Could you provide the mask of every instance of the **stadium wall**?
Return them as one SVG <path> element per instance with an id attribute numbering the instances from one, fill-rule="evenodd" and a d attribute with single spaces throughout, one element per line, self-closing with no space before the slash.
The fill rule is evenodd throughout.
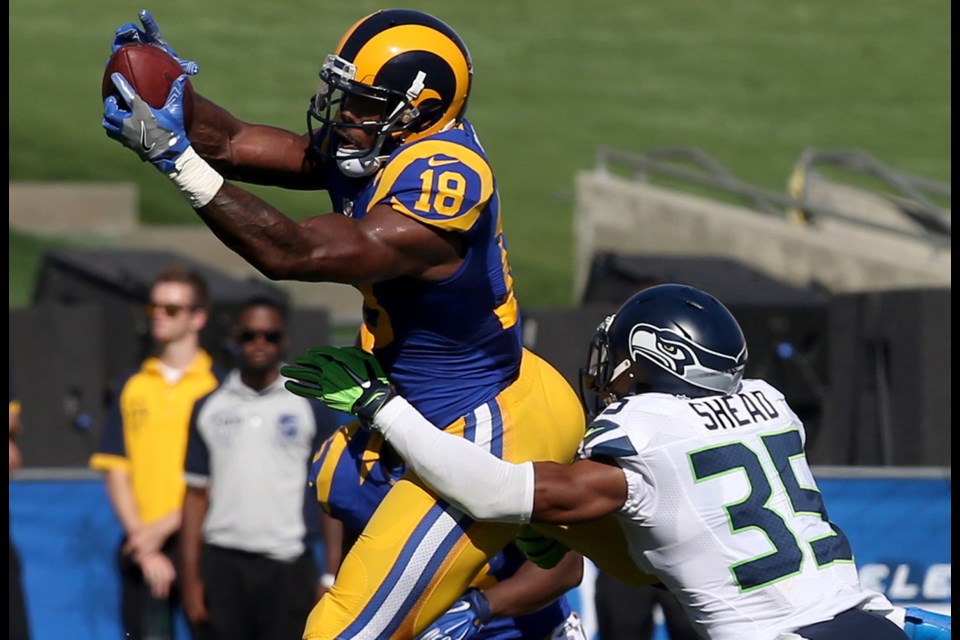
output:
<path id="1" fill-rule="evenodd" d="M 119 625 L 119 585 L 114 556 L 121 531 L 107 499 L 102 480 L 88 471 L 69 473 L 34 470 L 10 482 L 10 536 L 21 555 L 28 614 L 34 640 L 53 640 L 69 629 L 72 640 L 99 640 L 122 637 Z M 865 585 L 882 591 L 897 604 L 912 604 L 948 614 L 951 610 L 951 470 L 943 468 L 906 469 L 821 467 L 813 469 L 832 518 L 850 538 Z M 596 639 L 596 622 L 592 604 L 592 566 L 583 584 L 570 594 L 592 637 Z M 662 627 L 655 639 L 664 638 Z"/>
<path id="2" fill-rule="evenodd" d="M 950 287 L 951 277 L 951 249 L 933 246 L 922 241 L 851 226 L 802 226 L 787 218 L 762 214 L 750 209 L 629 179 L 599 169 L 578 173 L 575 184 L 576 196 L 574 219 L 574 298 L 582 299 L 594 254 L 604 251 L 632 255 L 692 255 L 730 258 L 796 286 L 817 286 L 833 293 L 916 287 Z"/>

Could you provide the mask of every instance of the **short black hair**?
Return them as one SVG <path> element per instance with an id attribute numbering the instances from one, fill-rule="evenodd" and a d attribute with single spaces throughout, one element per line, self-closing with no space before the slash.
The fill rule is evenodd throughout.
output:
<path id="1" fill-rule="evenodd" d="M 237 315 L 238 317 L 243 314 L 246 310 L 256 307 L 267 307 L 275 310 L 281 317 L 286 324 L 288 317 L 288 308 L 287 304 L 275 298 L 259 294 L 246 299 L 239 308 Z"/>

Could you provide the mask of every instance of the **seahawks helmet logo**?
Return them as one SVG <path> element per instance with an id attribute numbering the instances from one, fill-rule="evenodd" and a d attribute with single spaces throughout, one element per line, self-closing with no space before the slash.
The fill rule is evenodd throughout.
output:
<path id="1" fill-rule="evenodd" d="M 642 323 L 634 326 L 630 336 L 630 353 L 633 360 L 645 358 L 674 375 L 693 385 L 726 394 L 736 387 L 743 370 L 742 353 L 734 357 L 713 351 L 693 341 L 673 330 Z"/>

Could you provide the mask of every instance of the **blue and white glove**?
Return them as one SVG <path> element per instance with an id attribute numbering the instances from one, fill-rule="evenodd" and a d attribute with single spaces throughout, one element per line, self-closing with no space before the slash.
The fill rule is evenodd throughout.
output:
<path id="1" fill-rule="evenodd" d="M 915 607 L 906 607 L 904 630 L 911 640 L 949 640 L 951 636 L 951 617 Z"/>
<path id="2" fill-rule="evenodd" d="M 184 124 L 183 92 L 188 76 L 183 74 L 173 82 L 165 105 L 160 109 L 155 109 L 142 100 L 133 88 L 120 73 L 115 73 L 110 77 L 124 103 L 115 96 L 105 98 L 102 124 L 108 136 L 118 141 L 138 154 L 143 161 L 149 161 L 167 175 L 176 168 L 176 161 L 190 146 Z"/>
<path id="3" fill-rule="evenodd" d="M 189 76 L 183 74 L 172 83 L 167 100 L 162 108 L 154 109 L 139 97 L 134 89 L 120 73 L 113 73 L 111 79 L 121 97 L 112 95 L 105 98 L 102 124 L 108 136 L 134 151 L 144 161 L 149 161 L 172 180 L 194 209 L 199 209 L 210 203 L 224 184 L 224 178 L 196 153 L 187 137 L 184 124 L 184 89 Z"/>
<path id="4" fill-rule="evenodd" d="M 480 591 L 476 589 L 470 589 L 444 614 L 418 636 L 416 640 L 467 640 L 476 636 L 484 624 L 493 617 L 486 596 Z"/>
<path id="5" fill-rule="evenodd" d="M 194 61 L 181 59 L 172 48 L 162 37 L 158 25 L 148 10 L 144 9 L 137 12 L 144 29 L 133 23 L 125 23 L 116 29 L 111 48 L 111 53 L 115 52 L 122 46 L 135 42 L 150 44 L 160 47 L 177 60 L 186 75 L 196 75 L 199 71 L 199 65 Z"/>

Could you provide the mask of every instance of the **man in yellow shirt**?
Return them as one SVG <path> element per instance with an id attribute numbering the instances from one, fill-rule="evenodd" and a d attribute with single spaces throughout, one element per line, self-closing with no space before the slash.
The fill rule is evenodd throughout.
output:
<path id="1" fill-rule="evenodd" d="M 192 269 L 174 263 L 160 270 L 152 283 L 147 311 L 156 352 L 141 363 L 140 368 L 122 379 L 111 402 L 100 444 L 90 460 L 90 466 L 105 472 L 107 494 L 124 532 L 118 556 L 122 588 L 121 611 L 124 630 L 130 640 L 138 640 L 171 627 L 174 608 L 179 606 L 175 557 L 185 486 L 183 470 L 190 416 L 196 400 L 216 387 L 223 375 L 208 353 L 201 348 L 199 336 L 208 319 L 209 296 L 206 281 Z"/>

